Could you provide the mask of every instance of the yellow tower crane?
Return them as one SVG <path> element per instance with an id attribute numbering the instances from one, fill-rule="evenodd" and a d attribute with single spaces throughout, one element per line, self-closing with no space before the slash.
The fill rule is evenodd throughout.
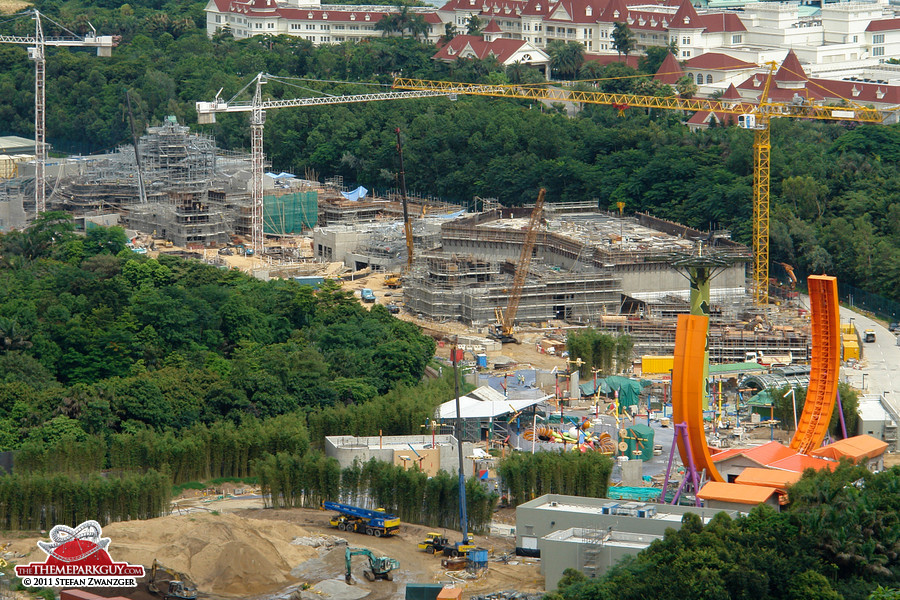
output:
<path id="1" fill-rule="evenodd" d="M 753 281 L 755 304 L 768 305 L 769 248 L 770 119 L 775 118 L 794 118 L 872 123 L 881 123 L 889 112 L 853 104 L 842 106 L 824 106 L 805 100 L 798 102 L 771 102 L 768 94 L 777 63 L 770 62 L 768 75 L 758 103 L 671 96 L 654 96 L 586 91 L 546 86 L 498 85 L 434 81 L 406 78 L 395 78 L 393 89 L 440 91 L 446 93 L 511 98 L 541 101 L 586 103 L 613 106 L 622 112 L 629 107 L 690 111 L 705 111 L 736 115 L 740 127 L 755 131 L 754 154 L 753 217 L 753 237 L 752 241 L 754 256 Z"/>

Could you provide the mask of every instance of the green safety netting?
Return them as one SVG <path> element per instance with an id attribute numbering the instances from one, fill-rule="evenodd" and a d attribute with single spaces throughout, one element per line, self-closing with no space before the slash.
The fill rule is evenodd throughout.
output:
<path id="1" fill-rule="evenodd" d="M 318 205 L 317 192 L 313 190 L 288 193 L 276 196 L 264 196 L 264 210 L 263 217 L 265 234 L 280 235 L 298 233 L 316 226 L 318 218 Z"/>

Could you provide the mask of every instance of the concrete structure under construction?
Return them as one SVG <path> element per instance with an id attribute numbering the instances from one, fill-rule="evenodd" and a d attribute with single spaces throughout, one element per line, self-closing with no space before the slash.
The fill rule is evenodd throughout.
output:
<path id="1" fill-rule="evenodd" d="M 724 512 L 734 519 L 741 513 L 733 510 L 724 511 L 702 508 L 595 498 L 548 494 L 519 505 L 516 509 L 516 550 L 525 554 L 539 554 L 541 558 L 541 571 L 545 578 L 545 589 L 554 590 L 565 568 L 575 568 L 590 576 L 600 576 L 616 561 L 625 556 L 634 555 L 660 537 L 670 528 L 679 529 L 686 513 L 696 514 L 705 525 L 719 512 Z"/>
<path id="2" fill-rule="evenodd" d="M 750 254 L 747 248 L 723 235 L 715 236 L 646 215 L 619 217 L 585 206 L 549 205 L 545 211 L 546 225 L 538 234 L 516 319 L 520 323 L 558 319 L 572 323 L 597 324 L 603 315 L 620 315 L 626 306 L 673 303 L 679 307 L 671 313 L 682 312 L 688 296 L 688 282 L 665 258 L 674 252 L 693 253 L 701 243 L 732 256 L 735 262 L 712 281 L 712 296 L 719 310 L 734 318 L 744 305 L 746 269 Z M 498 309 L 505 309 L 524 240 L 529 207 L 497 209 L 444 222 L 441 227 L 439 248 L 421 253 L 405 287 L 407 308 L 432 319 L 458 319 L 476 326 L 496 322 Z"/>
<path id="3" fill-rule="evenodd" d="M 370 460 L 374 459 L 409 468 L 418 466 L 430 476 L 434 476 L 441 470 L 451 473 L 458 473 L 458 457 L 457 442 L 455 436 L 444 434 L 424 434 L 423 435 L 355 437 L 353 436 L 326 436 L 325 441 L 325 452 L 327 456 L 337 459 L 342 469 L 350 467 L 357 463 L 361 466 Z M 467 459 L 464 463 L 464 473 L 468 478 L 473 475 L 474 462 Z M 474 452 L 474 443 L 463 442 L 463 456 L 470 457 Z"/>

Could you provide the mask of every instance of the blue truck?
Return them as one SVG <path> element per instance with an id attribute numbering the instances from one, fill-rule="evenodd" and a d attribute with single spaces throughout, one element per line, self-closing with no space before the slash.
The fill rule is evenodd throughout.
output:
<path id="1" fill-rule="evenodd" d="M 361 289 L 361 298 L 363 302 L 375 302 L 376 298 L 375 294 L 372 290 L 368 288 Z"/>
<path id="2" fill-rule="evenodd" d="M 339 513 L 329 520 L 332 526 L 344 531 L 351 531 L 380 537 L 393 535 L 399 529 L 400 519 L 395 515 L 387 513 L 382 509 L 372 510 L 335 502 L 325 501 L 322 506 L 323 510 L 331 510 Z"/>

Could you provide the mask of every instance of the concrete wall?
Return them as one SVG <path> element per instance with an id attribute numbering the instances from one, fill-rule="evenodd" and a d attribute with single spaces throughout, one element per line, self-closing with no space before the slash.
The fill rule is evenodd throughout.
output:
<path id="1" fill-rule="evenodd" d="M 733 483 L 735 478 L 745 469 L 750 467 L 754 467 L 758 468 L 764 466 L 742 455 L 738 455 L 723 460 L 716 463 L 716 468 L 725 480 L 727 482 Z"/>
<path id="2" fill-rule="evenodd" d="M 316 228 L 313 232 L 313 249 L 315 256 L 334 262 L 345 261 L 346 255 L 353 251 L 369 237 L 368 232 L 357 231 L 350 228 L 335 227 L 333 228 Z M 352 262 L 347 264 L 352 267 Z"/>
<path id="3" fill-rule="evenodd" d="M 683 295 L 689 293 L 689 285 L 683 274 L 677 270 L 663 263 L 645 263 L 641 264 L 631 264 L 617 265 L 615 269 L 615 276 L 621 279 L 622 292 L 627 295 L 664 292 L 673 292 Z M 741 288 L 745 287 L 746 273 L 745 264 L 736 264 L 726 269 L 711 280 L 710 290 L 726 288 Z"/>
<path id="4" fill-rule="evenodd" d="M 17 194 L 13 194 L 11 198 L 0 200 L 0 231 L 8 231 L 12 229 L 23 229 L 26 225 L 26 215 L 23 206 L 23 198 Z"/>
<path id="5" fill-rule="evenodd" d="M 373 458 L 393 464 L 402 464 L 406 462 L 398 457 L 404 455 L 414 458 L 415 454 L 407 444 L 412 444 L 421 455 L 423 453 L 422 446 L 431 444 L 432 435 L 414 435 L 412 436 L 384 436 L 380 437 L 328 436 L 325 442 L 325 452 L 327 456 L 337 459 L 342 469 L 351 467 L 356 459 L 362 464 Z M 434 437 L 437 448 L 437 454 L 425 452 L 430 458 L 423 462 L 423 469 L 427 467 L 435 472 L 426 471 L 432 476 L 439 470 L 457 474 L 458 457 L 455 437 L 451 435 L 438 435 Z M 474 444 L 463 441 L 464 473 L 467 477 L 473 476 L 473 461 L 464 459 L 474 454 Z"/>
<path id="6" fill-rule="evenodd" d="M 659 536 L 639 536 L 619 533 L 617 536 L 630 539 L 617 540 L 615 531 L 611 532 L 608 538 L 598 543 L 587 542 L 583 536 L 585 531 L 580 528 L 575 528 L 554 533 L 541 540 L 542 550 L 541 569 L 545 579 L 545 590 L 550 591 L 555 590 L 566 568 L 576 568 L 589 577 L 600 577 L 625 557 L 634 556 L 647 547 Z"/>
<path id="7" fill-rule="evenodd" d="M 708 508 L 716 510 L 731 510 L 744 512 L 748 512 L 753 509 L 756 505 L 751 505 L 740 503 L 720 501 L 721 500 L 704 500 Z M 777 499 L 777 494 L 774 494 L 764 503 L 779 512 L 780 509 Z"/>

